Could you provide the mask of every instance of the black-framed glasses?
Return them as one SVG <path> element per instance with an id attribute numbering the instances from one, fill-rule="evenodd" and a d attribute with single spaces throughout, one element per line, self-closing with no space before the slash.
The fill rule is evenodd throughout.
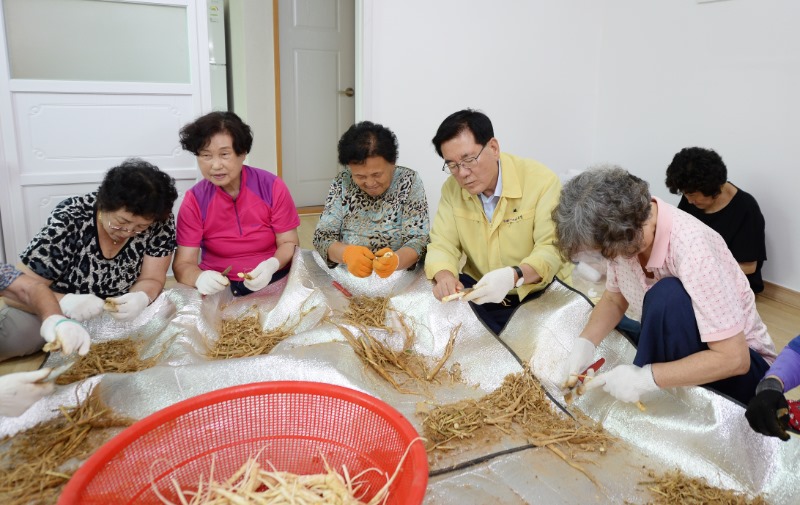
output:
<path id="1" fill-rule="evenodd" d="M 464 158 L 459 162 L 445 162 L 442 168 L 442 171 L 449 172 L 452 174 L 456 174 L 460 168 L 463 168 L 471 170 L 477 166 L 478 159 L 481 154 L 485 148 L 487 144 L 485 143 L 477 155 L 473 157 Z"/>

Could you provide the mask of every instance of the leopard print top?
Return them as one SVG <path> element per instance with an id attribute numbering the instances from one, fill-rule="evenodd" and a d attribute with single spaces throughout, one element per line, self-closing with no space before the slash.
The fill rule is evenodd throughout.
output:
<path id="1" fill-rule="evenodd" d="M 423 262 L 429 239 L 429 220 L 427 200 L 421 178 L 414 170 L 397 165 L 390 187 L 379 197 L 371 197 L 356 185 L 349 169 L 342 170 L 332 181 L 323 212 L 317 225 L 313 239 L 313 246 L 332 269 L 337 264 L 328 260 L 327 251 L 334 242 L 338 241 L 348 244 L 360 245 L 370 248 L 373 252 L 385 247 L 395 250 L 405 247 L 413 248 L 419 255 L 418 263 Z"/>
<path id="2" fill-rule="evenodd" d="M 155 222 L 145 232 L 130 238 L 113 259 L 104 257 L 99 244 L 96 222 L 96 202 L 97 192 L 81 196 L 68 198 L 57 205 L 45 225 L 32 240 L 20 256 L 21 261 L 35 273 L 54 282 L 50 286 L 54 292 L 65 293 L 93 294 L 101 298 L 114 297 L 127 293 L 132 285 L 138 280 L 145 255 L 163 257 L 172 254 L 175 248 L 175 223 L 172 214 L 166 222 Z"/>

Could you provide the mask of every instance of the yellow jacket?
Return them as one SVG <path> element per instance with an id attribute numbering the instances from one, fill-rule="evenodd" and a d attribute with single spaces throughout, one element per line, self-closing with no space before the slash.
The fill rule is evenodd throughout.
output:
<path id="1" fill-rule="evenodd" d="M 526 263 L 542 276 L 542 281 L 536 284 L 527 284 L 516 290 L 521 300 L 530 293 L 544 289 L 556 274 L 564 282 L 571 283 L 572 263 L 563 261 L 555 245 L 555 226 L 550 215 L 560 196 L 561 184 L 556 174 L 539 162 L 501 153 L 500 162 L 502 173 L 502 193 L 494 213 L 492 223 L 488 221 L 479 197 L 461 188 L 454 177 L 449 177 L 442 187 L 438 209 L 431 230 L 425 266 L 425 274 L 430 280 L 440 270 L 448 270 L 457 277 L 462 253 L 467 257 L 462 272 L 477 280 L 491 270 Z"/>

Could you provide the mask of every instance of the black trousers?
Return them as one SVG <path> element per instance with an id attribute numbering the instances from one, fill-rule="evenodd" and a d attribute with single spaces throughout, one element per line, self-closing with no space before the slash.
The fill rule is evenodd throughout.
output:
<path id="1" fill-rule="evenodd" d="M 473 311 L 495 335 L 499 335 L 502 331 L 513 314 L 521 304 L 526 303 L 539 297 L 545 291 L 543 290 L 529 294 L 522 302 L 517 295 L 508 294 L 502 303 L 491 303 L 477 304 L 469 302 Z M 466 289 L 472 287 L 478 282 L 466 274 L 460 274 L 459 279 Z"/>
<path id="2" fill-rule="evenodd" d="M 638 338 L 630 333 L 637 347 L 634 364 L 638 366 L 654 363 L 675 361 L 709 348 L 701 339 L 691 299 L 678 278 L 670 277 L 658 281 L 645 295 L 643 306 L 641 328 Z M 749 371 L 743 375 L 731 377 L 703 385 L 733 398 L 746 405 L 754 395 L 756 386 L 767 371 L 769 366 L 765 359 L 753 349 L 749 349 L 751 364 Z"/>

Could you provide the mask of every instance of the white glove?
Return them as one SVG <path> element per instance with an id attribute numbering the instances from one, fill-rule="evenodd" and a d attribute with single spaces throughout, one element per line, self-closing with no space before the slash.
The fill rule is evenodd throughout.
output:
<path id="1" fill-rule="evenodd" d="M 198 277 L 196 281 L 196 287 L 199 292 L 204 295 L 211 295 L 219 292 L 226 288 L 229 284 L 229 279 L 217 271 L 209 270 L 204 270 Z"/>
<path id="2" fill-rule="evenodd" d="M 77 351 L 79 355 L 87 355 L 90 345 L 90 337 L 87 331 L 78 323 L 59 315 L 51 315 L 43 321 L 40 330 L 40 335 L 48 342 L 53 342 L 58 341 L 62 353 L 67 355 Z"/>
<path id="3" fill-rule="evenodd" d="M 59 303 L 62 311 L 67 317 L 79 321 L 85 321 L 97 316 L 103 312 L 103 308 L 104 300 L 92 294 L 66 294 L 61 299 Z"/>
<path id="4" fill-rule="evenodd" d="M 577 383 L 579 374 L 592 364 L 594 355 L 596 348 L 595 344 L 583 337 L 577 337 L 573 343 L 572 351 L 564 365 L 562 373 L 562 388 L 566 389 L 575 387 Z"/>
<path id="5" fill-rule="evenodd" d="M 643 394 L 660 389 L 654 380 L 650 364 L 640 367 L 632 365 L 620 365 L 605 373 L 599 374 L 592 380 L 586 383 L 586 391 L 596 389 L 601 387 L 617 399 L 626 402 L 638 402 Z"/>
<path id="6" fill-rule="evenodd" d="M 260 290 L 267 286 L 280 265 L 278 260 L 273 257 L 258 264 L 253 270 L 248 273 L 249 279 L 246 277 L 244 281 L 244 286 L 250 290 L 255 292 Z"/>
<path id="7" fill-rule="evenodd" d="M 12 373 L 0 376 L 0 416 L 16 417 L 25 412 L 32 404 L 53 391 L 54 387 L 53 382 L 41 383 L 36 382 L 47 377 L 52 369 L 44 368 L 37 371 Z"/>
<path id="8" fill-rule="evenodd" d="M 116 311 L 110 312 L 115 319 L 122 320 L 132 319 L 138 315 L 149 305 L 150 301 L 148 295 L 140 290 L 116 297 L 107 299 L 116 305 Z"/>
<path id="9" fill-rule="evenodd" d="M 490 303 L 499 303 L 504 299 L 510 290 L 514 288 L 514 279 L 515 273 L 512 267 L 503 267 L 486 273 L 475 285 L 474 289 L 463 298 L 464 301 L 472 301 L 477 304 Z"/>

